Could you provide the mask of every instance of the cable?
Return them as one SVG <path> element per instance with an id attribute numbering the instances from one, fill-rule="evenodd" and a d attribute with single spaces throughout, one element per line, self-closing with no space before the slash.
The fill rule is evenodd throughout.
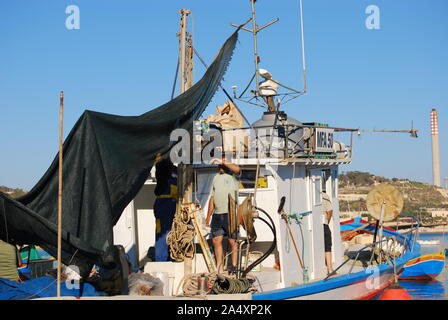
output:
<path id="1" fill-rule="evenodd" d="M 246 268 L 242 274 L 242 278 L 245 278 L 248 273 L 256 266 L 266 259 L 274 250 L 276 246 L 276 230 L 275 225 L 272 219 L 267 212 L 260 208 L 256 207 L 254 207 L 255 209 L 260 211 L 265 214 L 268 218 L 270 220 L 271 224 L 270 224 L 264 219 L 260 217 L 256 218 L 259 219 L 269 226 L 269 227 L 273 233 L 274 238 L 271 246 L 266 253 L 262 254 L 264 255 L 258 259 Z"/>
<path id="2" fill-rule="evenodd" d="M 179 67 L 180 65 L 179 60 L 178 60 L 176 69 L 174 81 L 172 89 L 171 100 L 174 98 L 174 94 L 177 82 L 177 79 L 179 71 Z"/>
<path id="3" fill-rule="evenodd" d="M 254 74 L 251 79 L 249 83 L 245 89 L 243 91 L 238 98 L 239 100 L 249 88 L 252 83 L 254 79 L 256 74 L 254 72 Z"/>

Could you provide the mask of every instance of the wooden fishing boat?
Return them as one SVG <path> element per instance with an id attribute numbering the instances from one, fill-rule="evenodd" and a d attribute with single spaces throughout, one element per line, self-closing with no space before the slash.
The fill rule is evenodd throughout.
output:
<path id="1" fill-rule="evenodd" d="M 148 262 L 142 266 L 140 262 L 149 246 L 154 244 L 154 240 L 141 244 L 137 230 L 154 230 L 154 222 L 142 216 L 152 210 L 147 201 L 138 200 L 153 197 L 154 180 L 148 180 L 137 197 L 125 210 L 116 228 L 115 236 L 131 255 L 134 268 L 143 268 L 145 273 L 156 274 L 165 273 L 169 290 L 165 300 L 182 298 L 254 300 L 301 299 L 370 299 L 394 281 L 406 262 L 417 257 L 419 252 L 419 245 L 415 243 L 415 228 L 404 235 L 379 225 L 381 234 L 377 240 L 362 244 L 346 241 L 342 238 L 339 218 L 338 179 L 339 166 L 352 163 L 352 139 L 356 129 L 338 128 L 318 122 L 301 123 L 266 102 L 267 111 L 261 119 L 245 127 L 217 128 L 223 139 L 220 150 L 231 157 L 229 161 L 241 167 L 241 180 L 238 197 L 241 204 L 248 200 L 252 205 L 246 221 L 251 221 L 254 229 L 240 228 L 238 265 L 236 279 L 222 276 L 221 280 L 229 282 L 240 279 L 251 279 L 251 286 L 239 291 L 216 290 L 216 269 L 206 241 L 207 229 L 204 222 L 211 193 L 211 183 L 218 167 L 203 161 L 190 167 L 192 178 L 191 187 L 178 190 L 188 201 L 179 205 L 178 211 L 187 212 L 196 230 L 196 249 L 192 258 L 177 262 Z M 328 275 L 324 256 L 323 195 L 324 189 L 333 206 L 333 218 L 329 224 L 332 234 L 334 271 Z M 199 146 L 206 144 L 206 136 L 214 123 L 204 120 L 193 124 L 197 129 L 193 141 L 200 141 Z M 186 283 L 200 279 L 209 279 L 206 290 L 186 288 Z M 225 91 L 237 118 L 246 119 L 237 108 L 235 92 L 233 100 Z M 252 1 L 252 25 L 256 29 L 254 6 L 256 1 Z M 349 141 L 339 140 L 344 132 L 349 134 Z M 258 59 L 255 57 L 256 71 L 254 79 L 259 75 Z M 261 256 L 254 260 L 250 255 L 261 251 Z M 375 226 L 366 226 L 365 230 L 375 232 Z M 306 88 L 295 93 L 298 97 L 306 92 Z M 179 176 L 180 182 L 186 178 Z"/>
<path id="2" fill-rule="evenodd" d="M 239 29 L 253 32 L 255 46 L 256 86 L 255 101 L 268 109 L 258 121 L 250 124 L 236 106 L 236 94 L 232 97 L 225 92 L 236 115 L 247 122 L 247 126 L 215 129 L 222 141 L 215 150 L 230 155 L 228 161 L 241 167 L 240 184 L 238 188 L 238 202 L 247 206 L 242 216 L 236 216 L 238 235 L 238 263 L 235 275 L 217 274 L 207 237 L 208 231 L 204 222 L 207 213 L 213 179 L 217 172 L 217 166 L 202 158 L 214 122 L 206 119 L 193 123 L 194 135 L 190 140 L 200 142 L 191 149 L 199 146 L 200 161 L 187 164 L 175 161 L 179 166 L 179 196 L 174 224 L 182 224 L 189 233 L 189 238 L 179 235 L 166 237 L 172 248 L 181 246 L 182 256 L 170 255 L 173 261 L 155 262 L 146 260 L 148 248 L 154 246 L 156 223 L 152 214 L 155 183 L 153 176 L 149 177 L 135 197 L 127 203 L 114 227 L 114 242 L 126 255 L 118 253 L 121 265 L 122 287 L 126 287 L 129 268 L 127 258 L 133 270 L 139 270 L 158 279 L 163 285 L 163 294 L 138 296 L 138 299 L 221 299 L 244 300 L 317 299 L 321 300 L 368 299 L 376 295 L 393 282 L 406 263 L 418 256 L 420 247 L 416 242 L 416 227 L 403 235 L 384 227 L 385 215 L 389 214 L 389 199 L 378 205 L 378 225 L 359 226 L 356 221 L 341 226 L 357 232 L 341 235 L 338 194 L 338 177 L 340 165 L 352 164 L 353 136 L 359 129 L 341 128 L 318 122 L 301 122 L 279 110 L 281 102 L 306 94 L 306 70 L 303 62 L 304 87 L 302 91 L 295 90 L 276 95 L 280 101 L 275 105 L 272 98 L 264 100 L 258 77 L 260 73 L 256 44 L 256 34 L 265 27 L 258 28 L 255 19 L 255 0 L 251 0 L 253 31 L 238 25 Z M 189 74 L 193 49 L 187 45 L 186 19 L 189 11 L 181 10 L 180 75 Z M 324 223 L 331 229 L 333 272 L 328 274 L 325 258 Z M 331 203 L 334 218 L 325 222 L 323 200 L 325 194 Z M 97 299 L 136 299 L 122 290 L 122 294 Z M 192 81 L 182 78 L 183 97 L 189 96 L 187 83 Z M 366 241 L 363 236 L 375 234 L 380 234 Z M 236 31 L 231 38 L 231 44 L 236 42 Z M 173 227 L 172 232 L 183 229 Z M 165 155 L 171 151 L 166 147 Z M 233 46 L 225 46 L 224 51 Z M 282 88 L 291 90 L 287 85 Z"/>
<path id="3" fill-rule="evenodd" d="M 445 252 L 423 255 L 409 261 L 404 265 L 402 274 L 400 276 L 400 280 L 431 280 L 435 278 L 443 271 L 445 264 Z"/>

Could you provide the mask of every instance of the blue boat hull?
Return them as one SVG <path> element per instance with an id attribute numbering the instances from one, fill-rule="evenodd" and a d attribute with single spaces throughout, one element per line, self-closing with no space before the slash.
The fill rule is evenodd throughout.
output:
<path id="1" fill-rule="evenodd" d="M 435 254 L 433 255 L 427 255 L 421 256 L 411 261 L 404 266 L 404 270 L 400 277 L 401 280 L 428 280 L 433 279 L 439 275 L 443 270 L 445 263 L 445 256 L 442 254 Z"/>
<path id="2" fill-rule="evenodd" d="M 322 280 L 267 292 L 254 294 L 252 300 L 279 300 L 283 299 L 314 300 L 356 300 L 369 299 L 374 297 L 392 283 L 395 279 L 395 272 L 399 273 L 408 261 L 417 258 L 420 254 L 420 246 L 415 242 L 413 248 L 400 257 L 395 260 L 395 267 L 389 263 L 384 263 L 376 267 L 372 267 L 362 271 L 354 273 L 337 276 L 326 280 Z M 398 233 L 387 230 L 384 230 L 385 234 L 390 236 L 394 235 L 399 239 L 404 240 L 404 238 Z"/>

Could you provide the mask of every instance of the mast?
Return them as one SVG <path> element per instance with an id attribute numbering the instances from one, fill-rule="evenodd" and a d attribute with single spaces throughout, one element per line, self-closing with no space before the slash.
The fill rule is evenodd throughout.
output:
<path id="1" fill-rule="evenodd" d="M 257 0 L 251 0 L 251 14 L 252 26 L 252 30 L 235 24 L 230 24 L 233 26 L 252 33 L 253 37 L 253 44 L 254 48 L 253 51 L 254 59 L 255 73 L 255 77 L 256 85 L 255 96 L 259 95 L 260 80 L 259 77 L 260 75 L 259 70 L 259 66 L 260 58 L 258 54 L 258 49 L 257 36 L 258 32 L 279 21 L 278 18 L 273 20 L 262 27 L 258 27 L 256 22 L 256 18 L 255 3 Z"/>
<path id="2" fill-rule="evenodd" d="M 60 93 L 60 112 L 59 127 L 59 161 L 58 194 L 58 208 L 57 231 L 57 286 L 57 297 L 60 297 L 61 282 L 62 266 L 62 220 L 62 192 L 63 156 L 63 107 L 64 94 L 62 90 Z"/>
<path id="3" fill-rule="evenodd" d="M 181 15 L 179 38 L 179 51 L 180 81 L 180 93 L 182 94 L 192 86 L 192 71 L 193 67 L 192 60 L 193 55 L 192 36 L 187 32 L 188 24 L 188 17 L 191 13 L 191 11 L 187 9 L 180 9 L 179 12 Z"/>
<path id="4" fill-rule="evenodd" d="M 180 9 L 179 12 L 181 15 L 179 38 L 179 47 L 180 93 L 182 94 L 192 86 L 193 54 L 194 53 L 192 37 L 187 31 L 188 25 L 188 17 L 191 13 L 191 11 L 187 9 Z M 193 173 L 191 164 L 178 164 L 178 188 L 179 192 L 178 196 L 178 200 L 176 208 L 176 215 L 182 208 L 182 207 L 193 201 L 192 189 Z M 185 256 L 184 263 L 184 275 L 192 274 L 192 259 Z M 192 155 L 191 150 L 190 151 L 190 155 Z"/>
<path id="5" fill-rule="evenodd" d="M 192 12 L 188 9 L 180 9 L 179 12 L 181 14 L 179 38 L 179 58 L 180 74 L 179 73 L 180 80 L 180 93 L 182 94 L 192 86 L 193 54 L 194 53 L 192 35 L 187 32 L 188 26 L 188 17 Z M 192 203 L 192 191 L 191 187 L 192 175 L 191 166 L 184 164 L 179 165 L 180 199 L 180 203 Z"/>
<path id="6" fill-rule="evenodd" d="M 251 0 L 252 20 L 253 32 L 252 30 L 253 35 L 254 53 L 255 72 L 256 86 L 256 93 L 258 96 L 260 82 L 259 81 L 259 66 L 258 68 L 259 60 L 257 44 L 257 39 L 258 27 L 256 23 L 255 4 L 255 0 Z"/>

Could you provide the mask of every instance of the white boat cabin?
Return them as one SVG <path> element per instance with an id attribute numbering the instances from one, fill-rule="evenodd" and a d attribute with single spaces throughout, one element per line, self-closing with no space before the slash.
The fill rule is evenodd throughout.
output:
<path id="1" fill-rule="evenodd" d="M 304 124 L 289 118 L 280 125 L 269 123 L 271 114 L 265 113 L 263 123 L 255 123 L 252 128 L 239 130 L 246 130 L 268 128 L 284 129 L 283 135 L 273 135 L 271 130 L 263 138 L 279 151 L 276 156 L 252 157 L 245 149 L 233 162 L 239 164 L 242 170 L 240 178 L 239 204 L 250 194 L 255 195 L 254 205 L 268 213 L 275 225 L 277 247 L 260 265 L 251 270 L 251 274 L 257 277 L 259 286 L 264 290 L 280 289 L 324 278 L 327 274 L 324 257 L 324 247 L 322 193 L 324 186 L 332 201 L 333 215 L 329 225 L 332 232 L 332 251 L 334 268 L 343 262 L 344 250 L 340 235 L 338 192 L 338 165 L 351 163 L 353 129 L 339 129 L 316 123 Z M 134 200 L 128 205 L 114 229 L 115 244 L 123 244 L 134 268 L 144 268 L 144 272 L 152 273 L 161 272 L 167 273 L 170 280 L 169 295 L 178 295 L 177 289 L 184 275 L 184 263 L 170 262 L 148 262 L 147 253 L 149 248 L 155 245 L 155 221 L 153 211 L 155 180 L 150 177 Z M 204 237 L 210 230 L 204 226 L 213 176 L 218 173 L 216 166 L 204 164 L 193 165 L 194 173 L 193 200 L 199 203 L 202 209 L 202 229 Z M 254 223 L 257 239 L 249 247 L 250 254 L 242 259 L 242 268 L 258 257 L 270 247 L 275 237 L 269 226 L 259 219 L 255 218 Z M 286 198 L 284 212 L 290 216 L 290 227 L 304 267 L 302 269 L 290 235 L 285 222 L 277 211 L 282 197 Z M 204 259 L 199 248 L 192 262 L 192 273 L 208 272 Z M 234 155 L 242 150 L 234 147 L 228 148 L 226 141 L 229 137 L 224 134 L 224 150 Z M 338 139 L 350 139 L 346 144 L 334 141 L 336 134 Z M 240 238 L 244 239 L 246 235 L 244 229 L 240 227 Z M 235 130 L 230 130 L 230 138 L 235 136 Z M 277 144 L 272 143 L 272 136 L 276 138 Z M 257 166 L 259 174 L 256 178 Z M 223 241 L 225 249 L 227 241 Z M 247 251 L 243 249 L 243 257 Z"/>

